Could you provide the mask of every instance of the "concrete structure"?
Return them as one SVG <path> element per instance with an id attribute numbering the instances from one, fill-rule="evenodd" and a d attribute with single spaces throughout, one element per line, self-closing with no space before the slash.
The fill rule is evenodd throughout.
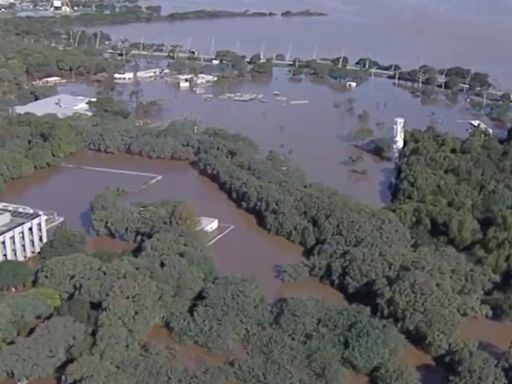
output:
<path id="1" fill-rule="evenodd" d="M 37 86 L 51 86 L 63 83 L 66 81 L 60 77 L 56 76 L 52 76 L 54 77 L 49 77 L 38 80 L 32 82 L 32 85 Z"/>
<path id="2" fill-rule="evenodd" d="M 405 142 L 405 132 L 404 134 L 405 119 L 401 117 L 394 118 L 393 133 L 393 158 L 397 159 L 401 150 L 403 149 Z"/>
<path id="3" fill-rule="evenodd" d="M 69 0 L 52 0 L 51 7 L 51 11 L 66 14 L 72 13 L 73 9 Z"/>
<path id="4" fill-rule="evenodd" d="M 195 78 L 195 83 L 199 85 L 211 83 L 216 81 L 217 79 L 217 77 L 212 75 L 204 74 L 198 74 Z"/>
<path id="5" fill-rule="evenodd" d="M 48 114 L 54 114 L 60 117 L 70 116 L 76 113 L 90 115 L 92 114 L 88 103 L 96 100 L 93 98 L 89 98 L 64 94 L 53 96 L 33 102 L 23 106 L 18 106 L 14 107 L 14 110 L 17 114 L 30 113 L 40 116 Z"/>
<path id="6" fill-rule="evenodd" d="M 478 129 L 490 135 L 492 135 L 494 131 L 485 124 L 479 120 L 471 120 L 469 122 L 471 129 L 468 129 L 468 131 L 472 131 L 474 129 Z"/>
<path id="7" fill-rule="evenodd" d="M 124 73 L 114 73 L 113 76 L 114 80 L 120 82 L 133 81 L 135 77 L 135 76 L 134 72 L 126 72 Z"/>
<path id="8" fill-rule="evenodd" d="M 179 89 L 184 90 L 190 89 L 190 82 L 188 81 L 179 81 L 178 85 L 179 87 Z"/>
<path id="9" fill-rule="evenodd" d="M 14 260 L 23 261 L 37 254 L 40 250 L 43 244 L 47 242 L 47 232 L 48 226 L 46 214 L 42 211 L 34 210 L 28 207 L 13 205 L 5 203 L 0 203 L 0 261 L 9 260 Z M 56 222 L 52 219 L 51 221 Z"/>
<path id="10" fill-rule="evenodd" d="M 196 225 L 196 230 L 201 230 L 210 233 L 214 231 L 219 228 L 219 223 L 218 219 L 214 218 L 206 217 L 199 217 L 198 220 L 197 227 Z"/>

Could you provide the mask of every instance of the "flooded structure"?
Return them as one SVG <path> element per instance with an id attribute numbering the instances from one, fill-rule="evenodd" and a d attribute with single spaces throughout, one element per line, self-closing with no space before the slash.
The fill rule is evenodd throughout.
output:
<path id="1" fill-rule="evenodd" d="M 404 137 L 404 133 L 405 119 L 401 117 L 397 117 L 394 119 L 393 132 L 393 158 L 398 159 L 400 152 L 403 148 L 405 143 Z"/>
<path id="2" fill-rule="evenodd" d="M 65 94 L 61 94 L 49 97 L 21 106 L 14 107 L 14 111 L 18 114 L 31 113 L 40 116 L 48 114 L 54 114 L 60 117 L 66 117 L 77 113 L 89 115 L 91 114 L 89 102 L 95 101 L 95 98 L 90 98 Z"/>
<path id="3" fill-rule="evenodd" d="M 23 261 L 39 253 L 41 247 L 47 240 L 47 218 L 44 212 L 21 206 L 4 203 L 0 203 L 0 261 L 11 260 Z"/>
<path id="4" fill-rule="evenodd" d="M 51 11 L 58 13 L 65 14 L 69 14 L 73 12 L 73 9 L 71 4 L 69 0 L 53 0 L 51 3 Z"/>
<path id="5" fill-rule="evenodd" d="M 218 219 L 214 218 L 206 217 L 199 217 L 198 222 L 196 228 L 196 230 L 201 230 L 210 233 L 214 231 L 219 227 L 219 223 Z"/>

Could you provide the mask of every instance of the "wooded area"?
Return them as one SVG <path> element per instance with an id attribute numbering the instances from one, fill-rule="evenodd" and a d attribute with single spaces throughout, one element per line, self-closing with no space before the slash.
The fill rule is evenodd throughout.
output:
<path id="1" fill-rule="evenodd" d="M 509 143 L 475 135 L 464 142 L 430 130 L 409 135 L 392 210 L 370 208 L 340 195 L 336 190 L 311 183 L 283 154 L 271 152 L 263 158 L 253 140 L 221 129 L 199 127 L 195 121 L 176 121 L 165 127 L 137 126 L 128 108 L 106 95 L 93 103 L 93 117 L 76 116 L 68 118 L 0 115 L 0 177 L 3 183 L 30 174 L 35 169 L 52 166 L 68 155 L 87 149 L 109 153 L 122 152 L 151 158 L 185 160 L 218 185 L 239 207 L 254 215 L 262 228 L 302 246 L 307 260 L 301 267 L 283 268 L 283 278 L 290 280 L 308 274 L 343 292 L 351 304 L 340 309 L 314 299 L 284 299 L 268 304 L 257 286 L 240 278 L 218 276 L 203 240 L 191 225 L 194 216 L 181 202 L 167 201 L 154 204 L 127 204 L 122 190 L 107 189 L 91 202 L 92 222 L 97 233 L 137 243 L 134 253 L 125 255 L 85 255 L 83 236 L 62 229 L 43 249 L 37 270 L 16 262 L 0 264 L 0 378 L 30 379 L 56 376 L 62 384 L 223 383 L 344 383 L 351 371 L 367 375 L 373 384 L 418 384 L 418 373 L 400 362 L 398 355 L 408 341 L 434 355 L 437 364 L 446 370 L 451 384 L 497 384 L 509 382 L 512 372 L 512 349 L 497 359 L 459 340 L 456 333 L 463 318 L 494 313 L 510 314 L 508 294 L 510 276 L 508 214 L 510 160 Z M 203 364 L 192 370 L 178 364 L 176 345 L 192 345 L 226 357 L 220 364 Z M 37 53 L 37 24 L 28 33 L 6 22 L 0 28 L 14 28 L 0 44 L 18 44 Z M 26 78 L 29 66 L 23 63 L 18 77 L 1 82 L 11 95 Z M 154 328 L 163 326 L 173 343 L 163 345 L 148 337 Z M 48 64 L 58 65 L 54 56 L 44 58 L 36 67 L 38 72 Z M 12 60 L 26 63 L 21 50 Z"/>

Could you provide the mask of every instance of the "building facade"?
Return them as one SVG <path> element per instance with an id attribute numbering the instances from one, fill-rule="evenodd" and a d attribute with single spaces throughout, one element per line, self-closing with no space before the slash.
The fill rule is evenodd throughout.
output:
<path id="1" fill-rule="evenodd" d="M 39 211 L 30 210 L 31 212 L 24 209 L 16 209 L 14 205 L 7 208 L 5 204 L 0 204 L 0 261 L 11 260 L 23 261 L 39 253 L 43 244 L 47 242 L 47 225 L 46 220 L 47 218 L 43 212 Z"/>

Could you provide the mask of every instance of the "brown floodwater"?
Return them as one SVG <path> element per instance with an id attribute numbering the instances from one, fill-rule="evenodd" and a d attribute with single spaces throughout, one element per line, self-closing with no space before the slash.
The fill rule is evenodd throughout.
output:
<path id="1" fill-rule="evenodd" d="M 464 339 L 469 339 L 479 343 L 479 347 L 484 350 L 485 350 L 494 356 L 500 356 L 512 343 L 512 322 L 508 321 L 500 321 L 482 318 L 476 318 L 472 319 L 467 319 L 462 325 L 459 332 L 460 337 Z"/>
<path id="2" fill-rule="evenodd" d="M 329 17 L 223 19 L 219 20 L 200 20 L 170 23 L 142 23 L 100 27 L 117 39 L 142 40 L 187 45 L 190 40 L 191 47 L 204 53 L 210 53 L 212 38 L 216 38 L 214 49 L 232 49 L 250 55 L 263 50 L 265 55 L 285 54 L 291 49 L 291 57 L 313 57 L 315 50 L 318 57 L 331 57 L 340 55 L 343 51 L 353 60 L 363 56 L 371 56 L 385 63 L 397 63 L 407 68 L 430 64 L 440 67 L 461 65 L 488 72 L 506 85 L 512 86 L 512 55 L 508 49 L 512 26 L 509 18 L 512 13 L 512 3 L 507 0 L 382 0 L 246 0 L 242 2 L 229 0 L 181 0 L 170 2 L 162 0 L 149 0 L 163 7 L 164 12 L 169 12 L 195 9 L 272 10 L 276 11 L 309 9 L 327 12 Z"/>
<path id="3" fill-rule="evenodd" d="M 267 298 L 271 301 L 280 297 L 282 288 L 288 296 L 302 296 L 325 297 L 331 300 L 343 301 L 342 295 L 333 289 L 313 280 L 309 281 L 303 285 L 295 284 L 284 285 L 275 275 L 276 266 L 302 262 L 302 248 L 295 245 L 280 237 L 270 235 L 259 227 L 252 216 L 237 208 L 215 184 L 200 175 L 186 163 L 180 162 L 150 160 L 126 155 L 108 155 L 89 152 L 85 152 L 66 159 L 69 164 L 144 172 L 163 175 L 162 180 L 129 197 L 133 201 L 153 202 L 168 199 L 180 200 L 190 204 L 198 215 L 216 217 L 224 224 L 234 225 L 234 229 L 211 246 L 211 253 L 220 275 L 237 275 L 253 279 L 258 283 Z M 8 183 L 6 190 L 0 198 L 8 202 L 24 204 L 43 209 L 52 209 L 65 217 L 65 223 L 72 228 L 80 228 L 91 231 L 89 204 L 96 194 L 107 186 L 118 186 L 133 191 L 152 177 L 71 168 L 57 167 L 38 171 L 29 177 Z M 89 249 L 97 249 L 121 251 L 130 249 L 130 245 L 104 238 L 97 238 L 89 241 Z"/>
<path id="4" fill-rule="evenodd" d="M 406 129 L 418 128 L 423 129 L 429 125 L 436 125 L 440 129 L 458 136 L 466 135 L 467 124 L 458 121 L 478 118 L 495 128 L 486 118 L 475 114 L 464 102 L 453 106 L 442 96 L 426 99 L 414 99 L 407 90 L 394 86 L 392 81 L 384 79 L 372 79 L 352 91 L 341 90 L 329 81 L 309 81 L 291 82 L 285 69 L 275 69 L 273 78 L 268 81 L 232 81 L 207 91 L 217 95 L 237 92 L 263 94 L 267 102 L 263 103 L 256 101 L 244 103 L 216 98 L 209 102 L 203 101 L 202 97 L 189 91 L 181 91 L 164 81 L 144 82 L 140 84 L 143 100 L 158 100 L 162 108 L 159 119 L 166 121 L 186 117 L 198 119 L 205 126 L 216 126 L 249 136 L 258 144 L 263 153 L 271 149 L 290 155 L 294 162 L 306 173 L 308 180 L 331 186 L 345 194 L 372 205 L 383 205 L 390 201 L 389 185 L 394 174 L 393 164 L 379 160 L 354 147 L 355 142 L 350 135 L 359 126 L 358 115 L 365 110 L 370 114 L 369 126 L 373 129 L 374 137 L 392 137 L 393 117 L 402 116 L 406 119 Z M 95 88 L 77 84 L 67 84 L 59 89 L 64 92 L 87 96 L 95 96 Z M 290 100 L 309 100 L 309 104 L 291 105 L 278 100 L 272 95 L 273 91 L 278 91 Z M 349 157 L 363 155 L 363 161 L 353 168 L 344 164 Z M 119 84 L 116 89 L 127 99 L 133 84 Z M 354 99 L 353 112 L 347 110 L 350 97 Z M 355 174 L 352 170 L 367 170 L 365 175 Z"/>
<path id="5" fill-rule="evenodd" d="M 67 163 L 79 166 L 89 166 L 161 174 L 163 179 L 132 195 L 131 200 L 148 202 L 169 199 L 181 200 L 191 205 L 198 215 L 217 217 L 223 223 L 233 225 L 234 229 L 211 246 L 211 254 L 220 275 L 236 275 L 252 279 L 258 284 L 269 301 L 282 297 L 311 297 L 320 298 L 338 306 L 346 305 L 345 299 L 341 293 L 313 279 L 298 283 L 284 283 L 275 277 L 276 266 L 303 262 L 302 249 L 280 237 L 270 235 L 260 228 L 252 216 L 237 208 L 215 184 L 200 175 L 188 164 L 182 162 L 150 160 L 126 155 L 111 155 L 85 152 L 66 159 Z M 56 167 L 51 169 L 40 170 L 26 178 L 10 182 L 0 198 L 8 202 L 25 204 L 42 209 L 54 209 L 66 218 L 66 223 L 73 228 L 90 230 L 89 204 L 95 194 L 107 186 L 118 186 L 134 191 L 150 177 L 103 172 L 73 168 Z M 461 331 L 462 337 L 491 344 L 500 349 L 505 348 L 512 339 L 512 323 L 498 323 L 490 320 L 468 319 Z M 425 384 L 443 383 L 444 376 L 433 364 L 431 357 L 409 345 L 400 355 L 403 361 L 418 370 Z M 111 250 L 121 252 L 130 249 L 130 245 L 103 238 L 88 240 L 93 249 Z M 182 347 L 179 351 L 185 360 L 197 365 L 197 356 L 201 356 L 198 361 L 215 363 L 220 356 L 205 356 L 193 347 Z M 364 382 L 364 377 L 356 376 L 354 383 Z"/>
<path id="6" fill-rule="evenodd" d="M 431 356 L 422 351 L 410 344 L 408 344 L 399 354 L 399 360 L 409 366 L 415 368 L 420 378 L 420 382 L 424 384 L 443 384 L 447 383 L 447 379 L 446 374 L 443 370 L 436 366 Z"/>
<path id="7" fill-rule="evenodd" d="M 206 348 L 193 344 L 186 345 L 178 343 L 166 327 L 161 325 L 157 325 L 152 327 L 146 336 L 146 341 L 152 343 L 163 346 L 170 349 L 172 354 L 172 362 L 179 367 L 192 371 L 201 367 L 216 367 L 221 366 L 233 359 L 243 359 L 245 356 L 245 350 L 240 346 L 228 352 L 222 353 L 218 353 L 210 351 Z"/>

